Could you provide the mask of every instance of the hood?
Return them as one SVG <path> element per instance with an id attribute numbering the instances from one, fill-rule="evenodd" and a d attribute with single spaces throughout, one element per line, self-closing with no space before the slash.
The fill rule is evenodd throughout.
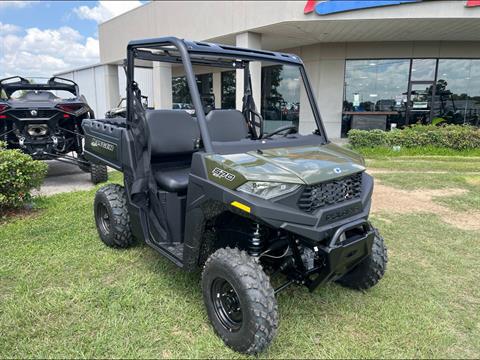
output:
<path id="1" fill-rule="evenodd" d="M 268 162 L 273 164 L 294 174 L 306 184 L 313 184 L 336 178 L 339 178 L 365 170 L 363 159 L 353 152 L 349 155 L 349 151 L 333 144 L 321 145 L 271 149 L 262 151 L 262 154 L 256 153 L 251 155 L 264 159 Z"/>
<path id="2" fill-rule="evenodd" d="M 345 176 L 365 170 L 363 159 L 360 155 L 330 143 L 325 145 L 314 145 L 268 149 L 260 151 L 251 151 L 245 154 L 217 155 L 212 155 L 209 159 L 215 164 L 245 180 L 256 180 L 305 184 L 313 184 Z"/>

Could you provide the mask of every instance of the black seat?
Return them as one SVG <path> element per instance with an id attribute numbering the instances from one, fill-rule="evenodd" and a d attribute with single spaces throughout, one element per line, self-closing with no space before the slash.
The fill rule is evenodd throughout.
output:
<path id="1" fill-rule="evenodd" d="M 200 136 L 197 123 L 187 112 L 179 110 L 147 110 L 146 115 L 149 131 L 151 152 L 152 172 L 158 186 L 165 191 L 180 193 L 186 193 L 188 186 L 188 177 L 190 172 L 191 160 L 192 155 L 197 149 L 198 140 Z"/>
<path id="2" fill-rule="evenodd" d="M 171 192 L 182 193 L 186 193 L 188 186 L 188 178 L 190 171 L 190 164 L 186 167 L 170 168 L 166 168 L 157 165 L 153 167 L 153 175 L 156 181 L 158 186 L 164 190 Z"/>
<path id="3" fill-rule="evenodd" d="M 237 110 L 211 110 L 206 117 L 207 125 L 210 135 L 211 141 L 222 142 L 238 141 L 247 138 L 249 134 L 248 127 L 243 114 Z"/>

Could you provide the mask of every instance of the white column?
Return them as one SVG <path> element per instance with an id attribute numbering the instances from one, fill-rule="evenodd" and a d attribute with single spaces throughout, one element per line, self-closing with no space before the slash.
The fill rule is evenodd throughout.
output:
<path id="1" fill-rule="evenodd" d="M 319 72 L 319 82 L 316 86 L 317 101 L 325 128 L 328 136 L 332 139 L 339 138 L 341 137 L 341 123 L 342 115 L 345 74 L 345 59 L 322 59 L 319 64 L 318 70 Z"/>
<path id="2" fill-rule="evenodd" d="M 311 82 L 312 89 L 315 95 L 325 129 L 329 138 L 333 139 L 340 138 L 341 134 L 341 125 L 343 101 L 345 58 L 334 58 L 332 59 L 321 59 L 304 62 L 305 68 Z M 309 106 L 307 95 L 302 85 L 300 104 L 300 120 L 299 129 L 300 133 L 305 134 L 310 133 L 317 127 L 311 110 Z"/>
<path id="3" fill-rule="evenodd" d="M 104 87 L 105 97 L 105 104 L 106 110 L 112 109 L 117 106 L 120 100 L 119 86 L 118 67 L 117 65 L 112 65 L 106 64 L 108 65 L 104 65 L 104 81 L 105 89 Z M 95 114 L 99 117 L 103 117 L 103 114 Z"/>
<path id="4" fill-rule="evenodd" d="M 153 104 L 155 109 L 172 109 L 172 69 L 171 64 L 167 63 L 162 63 L 154 62 L 153 69 Z"/>
<path id="5" fill-rule="evenodd" d="M 252 85 L 252 91 L 255 103 L 258 110 L 260 109 L 261 101 L 261 62 L 255 62 L 250 64 L 250 70 Z M 261 49 L 261 34 L 250 32 L 244 32 L 236 35 L 236 46 L 239 47 L 254 49 Z M 236 75 L 236 108 L 241 111 L 242 109 L 242 104 L 244 84 L 243 70 L 237 70 Z"/>
<path id="6" fill-rule="evenodd" d="M 215 107 L 216 109 L 220 109 L 222 105 L 221 106 L 222 102 L 221 95 L 222 97 L 221 78 L 221 72 L 215 72 L 211 75 L 213 75 L 213 93 L 215 97 Z"/>

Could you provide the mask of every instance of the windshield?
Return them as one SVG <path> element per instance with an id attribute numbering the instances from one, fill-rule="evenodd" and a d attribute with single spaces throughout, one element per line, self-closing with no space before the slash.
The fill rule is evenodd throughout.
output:
<path id="1" fill-rule="evenodd" d="M 166 63 L 157 74 L 161 81 L 152 85 L 161 87 L 159 93 L 163 94 L 155 105 L 155 109 L 181 111 L 191 115 L 195 119 L 205 118 L 199 124 L 201 132 L 208 132 L 210 148 L 230 143 L 228 146 L 263 146 L 268 143 L 273 146 L 274 140 L 289 141 L 300 140 L 300 135 L 323 135 L 320 126 L 320 118 L 316 118 L 318 113 L 313 107 L 314 103 L 313 94 L 307 90 L 302 63 L 284 60 L 283 57 L 297 59 L 294 55 L 283 54 L 279 55 L 270 54 L 278 58 L 259 59 L 249 55 L 234 55 L 219 53 L 189 52 L 191 67 L 185 67 L 177 53 L 170 48 L 160 46 L 156 48 L 136 48 L 133 63 L 133 81 L 137 84 L 148 85 L 139 87 L 142 94 L 150 94 L 144 90 L 149 85 L 139 78 L 135 77 L 137 69 L 151 66 L 155 69 L 155 62 Z M 187 79 L 197 84 L 196 88 L 190 89 Z M 201 108 L 203 115 L 197 114 Z M 260 145 L 256 140 L 262 140 Z"/>
<path id="2" fill-rule="evenodd" d="M 311 134 L 317 127 L 309 100 L 306 93 L 302 74 L 298 65 L 282 64 L 270 62 L 250 62 L 250 72 L 256 71 L 261 79 L 260 83 L 252 85 L 252 94 L 257 110 L 263 118 L 263 133 L 268 134 L 281 127 L 293 125 L 300 134 Z M 198 89 L 205 114 L 209 114 L 210 110 L 231 109 L 243 110 L 243 97 L 237 95 L 244 91 L 238 87 L 243 85 L 244 69 L 233 70 L 229 69 L 215 69 L 194 65 L 194 70 Z M 174 67 L 172 73 L 172 109 L 183 110 L 195 116 L 195 112 L 185 76 L 181 67 Z M 241 80 L 237 87 L 237 79 Z"/>
<path id="3" fill-rule="evenodd" d="M 17 90 L 11 94 L 10 99 L 30 101 L 34 100 L 39 101 L 60 101 L 74 99 L 75 95 L 67 91 L 61 90 Z"/>
<path id="4" fill-rule="evenodd" d="M 262 86 L 261 113 L 264 120 L 264 132 L 269 133 L 281 126 L 294 125 L 299 130 L 303 130 L 303 122 L 308 121 L 312 121 L 313 115 L 307 98 L 304 93 L 302 101 L 301 100 L 302 95 L 305 91 L 299 66 L 293 65 L 270 65 L 262 67 Z M 301 103 L 305 104 L 302 108 L 302 126 L 300 126 L 300 118 Z"/>

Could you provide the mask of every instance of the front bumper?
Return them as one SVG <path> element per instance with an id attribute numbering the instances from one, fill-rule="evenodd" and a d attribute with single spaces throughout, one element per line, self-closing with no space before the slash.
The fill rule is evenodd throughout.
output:
<path id="1" fill-rule="evenodd" d="M 339 278 L 351 270 L 363 260 L 367 257 L 371 255 L 373 242 L 375 237 L 375 233 L 373 227 L 367 222 L 361 220 L 343 225 L 337 229 L 329 244 L 325 246 L 319 246 L 324 261 L 313 281 L 308 276 L 306 284 L 312 292 L 319 285 Z"/>
<path id="2" fill-rule="evenodd" d="M 304 284 L 312 291 L 324 283 L 336 280 L 351 270 L 371 254 L 375 233 L 368 220 L 371 204 L 371 198 L 373 190 L 373 178 L 367 174 L 363 172 L 361 198 L 354 199 L 320 209 L 312 214 L 304 212 L 292 206 L 296 201 L 283 201 L 283 203 L 267 201 L 248 195 L 238 196 L 238 192 L 227 192 L 224 196 L 224 202 L 238 201 L 250 208 L 250 216 L 255 220 L 260 221 L 276 229 L 285 231 L 290 239 L 290 244 L 292 248 L 300 244 L 313 250 L 315 254 L 314 268 L 307 269 L 299 253 L 294 254 L 296 270 L 292 272 L 288 272 L 290 281 Z M 290 206 L 284 204 L 289 202 Z"/>

